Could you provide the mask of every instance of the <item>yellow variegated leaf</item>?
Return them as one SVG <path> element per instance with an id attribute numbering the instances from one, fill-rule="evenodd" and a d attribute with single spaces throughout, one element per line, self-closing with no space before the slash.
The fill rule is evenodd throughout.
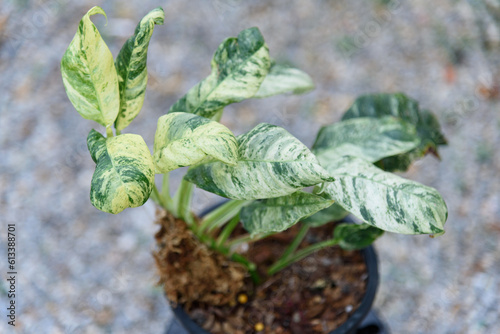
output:
<path id="1" fill-rule="evenodd" d="M 325 187 L 325 191 L 341 206 L 365 222 L 382 230 L 405 234 L 444 234 L 444 225 L 447 218 L 447 206 L 437 190 L 383 171 L 372 164 L 360 158 L 352 156 L 345 156 L 336 160 L 332 164 L 325 167 L 336 180 Z"/>
<path id="2" fill-rule="evenodd" d="M 155 137 L 154 150 L 154 159 L 156 167 L 158 173 L 165 173 L 180 167 L 193 165 L 197 164 L 207 157 L 219 160 L 227 164 L 235 165 L 238 158 L 238 145 L 236 139 L 230 130 L 218 122 L 193 114 L 180 112 L 170 113 L 159 118 Z"/>
<path id="3" fill-rule="evenodd" d="M 350 155 L 359 157 L 371 162 L 375 162 L 386 157 L 407 152 L 415 148 L 421 143 L 414 126 L 400 119 L 390 116 L 386 116 L 381 118 L 371 118 L 367 117 L 350 119 L 339 122 L 322 128 L 318 134 L 316 141 L 313 147 L 313 151 L 317 156 L 320 162 L 327 165 L 329 160 L 335 159 L 344 155 Z"/>
<path id="4" fill-rule="evenodd" d="M 272 64 L 269 72 L 254 96 L 254 98 L 262 98 L 285 93 L 301 94 L 309 91 L 314 88 L 314 84 L 310 76 L 306 73 L 298 69 L 289 66 L 277 64 Z"/>
<path id="5" fill-rule="evenodd" d="M 148 77 L 147 72 L 147 53 L 149 44 L 154 28 L 155 24 L 162 25 L 164 21 L 164 12 L 162 8 L 158 7 L 147 14 L 138 24 L 133 35 L 126 41 L 116 59 L 115 64 L 118 76 L 120 96 L 120 109 L 115 124 L 116 129 L 120 131 L 129 125 L 132 120 L 137 116 L 141 109 L 144 101 Z"/>
<path id="6" fill-rule="evenodd" d="M 279 232 L 286 230 L 301 220 L 331 205 L 333 200 L 309 193 L 299 191 L 289 195 L 275 198 L 272 198 L 255 201 L 249 205 L 242 208 L 240 214 L 240 218 L 245 229 L 253 235 L 264 233 Z"/>
<path id="7" fill-rule="evenodd" d="M 420 142 L 418 146 L 411 151 L 384 158 L 376 164 L 388 171 L 406 170 L 413 161 L 431 152 L 437 155 L 438 146 L 447 144 L 444 136 L 441 132 L 439 123 L 434 115 L 429 110 L 420 110 L 418 102 L 401 93 L 389 94 L 371 94 L 360 96 L 346 112 L 341 119 L 344 120 L 362 117 L 369 117 L 374 119 L 389 116 L 396 117 L 416 127 Z"/>
<path id="8" fill-rule="evenodd" d="M 93 120 L 108 128 L 112 125 L 116 118 L 119 108 L 119 96 L 117 75 L 111 53 L 94 24 L 90 20 L 90 15 L 99 14 L 106 15 L 102 8 L 96 6 L 89 10 L 80 22 L 78 30 L 63 57 L 61 63 L 61 69 L 63 81 L 68 97 L 77 111 L 86 119 Z"/>
<path id="9" fill-rule="evenodd" d="M 93 205 L 101 211 L 116 214 L 127 208 L 142 206 L 150 196 L 154 183 L 154 164 L 149 149 L 141 136 L 133 134 L 126 134 L 105 139 L 98 131 L 92 130 L 88 136 L 87 142 L 89 150 L 93 159 L 96 163 L 96 168 L 92 180 L 90 198 Z"/>
<path id="10" fill-rule="evenodd" d="M 170 112 L 184 112 L 193 113 L 210 119 L 225 106 L 254 96 L 268 72 L 270 67 L 270 61 L 268 49 L 260 32 L 256 27 L 241 31 L 237 38 L 228 38 L 221 44 L 215 53 L 211 63 L 212 71 L 210 75 L 195 86 L 183 97 L 170 108 Z"/>
<path id="11" fill-rule="evenodd" d="M 207 161 L 193 167 L 189 170 L 185 178 L 189 181 L 195 183 L 198 187 L 221 196 L 236 199 L 259 199 L 283 196 L 293 193 L 303 188 L 325 182 L 334 180 L 319 164 L 316 158 L 305 145 L 282 128 L 267 124 L 260 124 L 248 133 L 237 137 L 239 148 L 239 160 L 235 166 L 228 165 L 221 162 Z"/>

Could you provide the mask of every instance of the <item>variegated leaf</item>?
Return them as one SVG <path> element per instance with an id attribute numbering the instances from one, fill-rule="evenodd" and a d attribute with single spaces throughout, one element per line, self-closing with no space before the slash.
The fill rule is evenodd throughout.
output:
<path id="1" fill-rule="evenodd" d="M 282 128 L 267 124 L 260 124 L 248 133 L 237 137 L 239 148 L 239 160 L 236 166 L 227 165 L 221 162 L 208 161 L 191 168 L 186 175 L 187 180 L 195 183 L 198 187 L 221 196 L 236 199 L 259 199 L 284 196 L 306 187 L 334 179 L 320 166 L 316 158 L 305 145 Z"/>
<path id="2" fill-rule="evenodd" d="M 96 6 L 89 10 L 80 22 L 78 30 L 63 57 L 61 63 L 62 78 L 68 97 L 77 111 L 86 119 L 93 120 L 110 129 L 117 116 L 119 108 L 119 100 L 118 81 L 112 55 L 97 29 L 90 19 L 90 15 L 99 14 L 106 15 L 102 8 Z"/>
<path id="3" fill-rule="evenodd" d="M 270 61 L 268 49 L 260 32 L 256 27 L 241 31 L 237 38 L 228 38 L 217 49 L 212 60 L 212 72 L 208 77 L 189 90 L 190 91 L 170 108 L 170 112 L 187 112 L 210 118 L 225 106 L 254 96 L 268 72 L 270 67 Z"/>
<path id="4" fill-rule="evenodd" d="M 379 119 L 369 118 L 367 117 L 350 119 L 327 126 L 322 128 L 318 134 L 316 141 L 313 147 L 313 151 L 317 156 L 320 162 L 327 164 L 328 160 L 333 160 L 344 155 L 348 155 L 357 156 L 371 162 L 374 162 L 386 157 L 410 151 L 419 145 L 420 141 L 414 126 L 400 119 L 390 116 L 386 116 Z"/>
<path id="5" fill-rule="evenodd" d="M 164 21 L 164 12 L 162 8 L 158 7 L 147 14 L 138 24 L 133 35 L 126 41 L 116 59 L 115 64 L 118 76 L 120 97 L 120 109 L 115 124 L 116 129 L 120 131 L 129 125 L 132 120 L 137 116 L 141 109 L 144 101 L 148 77 L 147 72 L 147 53 L 149 44 L 154 28 L 155 24 L 162 25 Z"/>
<path id="6" fill-rule="evenodd" d="M 339 221 L 346 217 L 350 213 L 347 211 L 338 204 L 334 202 L 333 204 L 326 208 L 303 220 L 303 223 L 307 224 L 312 227 L 318 227 L 331 222 Z"/>
<path id="7" fill-rule="evenodd" d="M 262 98 L 285 93 L 301 94 L 309 91 L 314 88 L 314 84 L 310 76 L 306 73 L 298 69 L 284 65 L 272 63 L 269 73 L 268 73 L 254 97 L 257 98 Z"/>
<path id="8" fill-rule="evenodd" d="M 447 207 L 439 193 L 434 189 L 381 170 L 365 160 L 351 156 L 343 156 L 330 166 L 326 166 L 327 170 L 335 177 L 336 181 L 329 183 L 324 190 L 342 207 L 369 224 L 387 231 L 406 234 L 444 234 L 444 225 L 447 218 Z"/>
<path id="9" fill-rule="evenodd" d="M 446 139 L 440 130 L 440 126 L 435 116 L 429 110 L 419 110 L 418 102 L 401 93 L 394 94 L 372 94 L 359 97 L 344 115 L 342 120 L 361 117 L 367 117 L 378 118 L 390 115 L 401 119 L 415 126 L 420 140 L 419 146 L 409 152 L 385 158 L 377 164 L 387 171 L 401 170 L 406 170 L 413 160 L 421 157 L 430 152 L 437 154 L 437 146 L 446 144 Z"/>
<path id="10" fill-rule="evenodd" d="M 360 224 L 344 223 L 336 226 L 334 232 L 334 238 L 337 242 L 340 247 L 347 250 L 353 250 L 362 249 L 370 245 L 378 238 L 383 235 L 384 231 L 376 227 L 372 226 L 368 224 Z"/>
<path id="11" fill-rule="evenodd" d="M 299 191 L 289 195 L 275 198 L 271 198 L 252 202 L 250 205 L 243 207 L 240 213 L 240 218 L 245 229 L 253 235 L 264 233 L 279 232 L 286 230 L 301 220 L 331 205 L 333 200 L 309 193 Z"/>
<path id="12" fill-rule="evenodd" d="M 170 113 L 159 118 L 155 137 L 154 150 L 154 159 L 156 167 L 158 173 L 165 173 L 180 167 L 193 165 L 197 164 L 207 157 L 216 159 L 227 164 L 236 165 L 238 157 L 238 146 L 237 141 L 231 131 L 221 124 L 203 117 L 188 113 L 177 112 L 175 113 Z"/>
<path id="13" fill-rule="evenodd" d="M 90 198 L 93 205 L 101 211 L 116 214 L 127 208 L 142 206 L 150 196 L 154 183 L 154 164 L 149 149 L 141 136 L 133 134 L 126 134 L 105 139 L 98 131 L 91 130 L 87 139 L 88 147 L 92 157 L 96 164 L 96 168 L 92 180 Z"/>

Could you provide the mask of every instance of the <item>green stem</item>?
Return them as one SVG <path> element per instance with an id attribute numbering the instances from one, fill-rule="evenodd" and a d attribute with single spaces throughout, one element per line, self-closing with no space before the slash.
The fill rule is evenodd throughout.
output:
<path id="1" fill-rule="evenodd" d="M 117 129 L 116 128 L 116 133 L 117 137 L 119 135 L 121 135 L 121 130 Z"/>
<path id="2" fill-rule="evenodd" d="M 112 128 L 110 127 L 112 126 L 107 126 L 106 129 L 106 134 L 108 138 L 114 137 Z"/>
<path id="3" fill-rule="evenodd" d="M 207 230 L 211 231 L 216 228 L 221 226 L 227 222 L 237 214 L 238 214 L 242 207 L 246 205 L 252 201 L 238 200 L 230 200 L 212 211 L 204 217 L 199 228 L 199 232 L 202 233 Z"/>
<path id="4" fill-rule="evenodd" d="M 170 194 L 169 179 L 169 173 L 164 173 L 163 175 L 161 193 L 161 197 L 163 200 L 165 204 L 166 208 L 167 211 L 172 212 L 174 211 L 172 198 Z"/>
<path id="5" fill-rule="evenodd" d="M 176 203 L 173 204 L 176 209 L 176 213 L 177 217 L 183 219 L 191 227 L 194 223 L 194 218 L 190 210 L 191 200 L 192 195 L 194 187 L 192 183 L 182 179 L 181 183 L 177 191 L 176 198 Z"/>
<path id="6" fill-rule="evenodd" d="M 258 284 L 262 281 L 258 274 L 256 265 L 252 262 L 247 259 L 243 256 L 241 254 L 235 253 L 230 254 L 230 249 L 219 244 L 214 239 L 207 235 L 203 234 L 199 234 L 194 231 L 197 235 L 199 239 L 209 247 L 213 249 L 224 256 L 229 257 L 234 261 L 243 264 L 248 271 L 254 283 Z M 239 219 L 236 220 L 238 223 Z M 194 227 L 195 225 L 191 226 Z"/>
<path id="7" fill-rule="evenodd" d="M 307 224 L 302 224 L 302 225 L 298 233 L 295 237 L 292 242 L 289 246 L 284 252 L 280 259 L 277 260 L 279 261 L 287 259 L 290 255 L 294 253 L 303 240 L 309 230 L 309 225 Z"/>
<path id="8" fill-rule="evenodd" d="M 330 240 L 323 241 L 312 245 L 297 252 L 289 257 L 285 259 L 280 259 L 268 269 L 268 275 L 271 276 L 290 265 L 321 249 L 333 246 L 337 244 L 337 240 L 333 239 L 328 239 Z"/>
<path id="9" fill-rule="evenodd" d="M 162 197 L 161 197 L 157 188 L 155 184 L 153 184 L 153 188 L 152 192 L 150 196 L 153 201 L 160 206 L 165 209 L 166 209 L 165 204 L 162 200 Z"/>
<path id="10" fill-rule="evenodd" d="M 256 285 L 260 284 L 261 280 L 261 279 L 257 271 L 256 265 L 241 255 L 236 253 L 234 253 L 230 256 L 232 260 L 243 264 L 247 269 L 253 281 Z"/>
<path id="11" fill-rule="evenodd" d="M 234 230 L 238 224 L 240 220 L 239 214 L 236 214 L 231 220 L 224 228 L 217 240 L 216 246 L 218 247 L 222 247 L 231 234 Z"/>
<path id="12" fill-rule="evenodd" d="M 243 243 L 249 243 L 258 241 L 267 237 L 274 234 L 275 233 L 267 233 L 263 234 L 260 234 L 252 237 L 250 234 L 245 234 L 231 240 L 226 245 L 230 248 L 239 245 Z"/>

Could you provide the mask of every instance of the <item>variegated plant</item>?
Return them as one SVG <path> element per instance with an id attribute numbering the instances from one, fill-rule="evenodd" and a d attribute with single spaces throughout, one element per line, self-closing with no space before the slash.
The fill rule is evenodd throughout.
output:
<path id="1" fill-rule="evenodd" d="M 322 128 L 311 151 L 284 128 L 264 123 L 237 137 L 220 122 L 225 105 L 251 98 L 262 98 L 278 94 L 307 92 L 313 88 L 312 79 L 302 70 L 276 63 L 270 58 L 268 48 L 259 30 L 254 28 L 244 30 L 236 37 L 226 39 L 216 50 L 211 63 L 211 72 L 168 109 L 168 113 L 159 117 L 152 154 L 140 135 L 121 133 L 133 120 L 142 108 L 147 82 L 147 51 L 155 25 L 164 24 L 164 11 L 160 8 L 154 9 L 140 21 L 134 33 L 125 43 L 115 60 L 90 17 L 95 14 L 106 15 L 100 7 L 93 7 L 81 20 L 76 34 L 61 61 L 62 78 L 68 97 L 82 117 L 95 121 L 105 127 L 105 136 L 92 128 L 87 138 L 88 148 L 96 166 L 91 185 L 90 198 L 93 205 L 102 211 L 114 213 L 142 205 L 150 198 L 173 215 L 184 220 L 201 241 L 226 255 L 231 255 L 239 244 L 258 240 L 300 224 L 298 235 L 279 260 L 267 270 L 272 274 L 320 248 L 338 245 L 346 249 L 357 249 L 367 246 L 386 231 L 408 234 L 442 234 L 447 216 L 446 204 L 436 190 L 390 173 L 395 170 L 405 170 L 411 162 L 431 152 L 437 155 L 437 147 L 446 143 L 435 117 L 428 111 L 419 110 L 418 103 L 402 94 L 379 94 L 362 96 L 356 100 L 340 122 Z M 299 250 L 299 245 L 309 229 L 334 221 L 340 221 L 350 213 L 359 218 L 361 224 L 339 224 L 331 239 Z M 198 220 L 191 211 L 190 205 L 194 185 L 230 200 Z M 175 195 L 170 197 L 169 172 L 185 166 L 190 167 Z M 240 221 L 249 233 L 233 237 L 233 231 Z M 154 182 L 155 174 L 163 174 L 162 189 L 158 190 Z M 256 270 L 239 256 L 251 272 Z M 303 189 L 313 186 L 312 192 Z"/>

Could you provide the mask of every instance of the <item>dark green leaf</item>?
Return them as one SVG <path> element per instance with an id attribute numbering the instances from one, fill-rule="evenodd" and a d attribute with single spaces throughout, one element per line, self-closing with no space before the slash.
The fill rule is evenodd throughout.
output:
<path id="1" fill-rule="evenodd" d="M 334 233 L 334 238 L 337 242 L 340 247 L 347 250 L 353 250 L 362 249 L 370 245 L 378 238 L 383 235 L 384 231 L 376 227 L 366 224 L 361 224 L 361 225 L 349 223 L 344 223 L 336 226 Z"/>

